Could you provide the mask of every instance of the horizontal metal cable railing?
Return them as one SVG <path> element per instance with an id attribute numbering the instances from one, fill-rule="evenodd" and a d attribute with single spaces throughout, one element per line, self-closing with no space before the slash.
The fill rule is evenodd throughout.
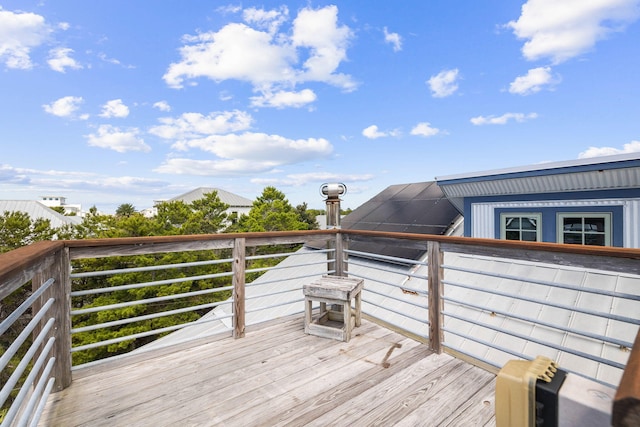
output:
<path id="1" fill-rule="evenodd" d="M 489 358 L 477 351 L 464 350 L 478 347 L 466 343 L 473 342 L 487 348 L 520 358 L 533 359 L 537 355 L 523 350 L 532 343 L 537 352 L 544 353 L 553 359 L 560 357 L 581 362 L 562 365 L 562 370 L 589 377 L 586 367 L 589 362 L 614 368 L 619 373 L 608 377 L 617 379 L 624 369 L 626 356 L 633 344 L 634 332 L 640 324 L 640 287 L 636 288 L 637 294 L 596 288 L 581 284 L 535 278 L 535 269 L 550 269 L 549 265 L 527 265 L 528 275 L 516 275 L 444 264 L 445 275 L 443 300 L 446 308 L 441 312 L 445 318 L 444 332 L 460 339 L 445 340 L 445 345 L 451 348 L 497 368 L 501 368 L 503 358 L 497 357 Z M 609 304 L 597 304 L 598 308 L 580 305 L 582 299 L 591 296 L 610 298 Z M 637 306 L 636 311 L 627 310 L 622 314 L 604 309 L 620 306 L 621 302 Z M 587 275 L 602 275 L 606 273 L 585 268 L 578 275 L 582 280 Z M 607 333 L 594 332 L 594 321 L 607 323 Z M 566 294 L 565 299 L 544 296 L 561 289 Z M 511 338 L 511 346 L 500 345 L 495 341 Z M 598 381 L 613 385 L 618 382 L 596 377 Z M 542 310 L 553 312 L 553 316 L 542 316 Z M 483 258 L 485 263 L 491 262 L 491 258 Z M 620 335 L 626 331 L 630 331 L 624 338 Z M 447 322 L 449 318 L 460 322 Z M 534 328 L 542 333 L 534 334 Z M 640 284 L 640 278 L 633 277 Z M 521 308 L 514 309 L 519 303 Z"/>
<path id="2" fill-rule="evenodd" d="M 272 289 L 263 294 L 252 292 L 254 288 L 274 282 L 256 280 L 268 273 L 289 269 L 282 261 L 290 257 L 298 259 L 294 267 L 298 269 L 319 265 L 326 274 L 327 260 L 308 262 L 297 251 L 299 245 L 288 244 L 279 246 L 277 237 L 270 245 L 263 244 L 269 254 L 242 255 L 242 265 L 238 265 L 230 248 L 207 251 L 185 251 L 172 256 L 159 256 L 160 262 L 153 265 L 127 267 L 140 262 L 151 262 L 145 255 L 102 257 L 100 267 L 116 264 L 126 265 L 122 268 L 104 268 L 100 271 L 87 270 L 95 263 L 79 257 L 74 260 L 76 267 L 70 275 L 72 282 L 72 335 L 74 343 L 70 352 L 76 354 L 107 347 L 96 354 L 88 353 L 74 363 L 79 368 L 103 358 L 139 349 L 153 340 L 168 333 L 193 327 L 204 326 L 214 329 L 213 322 L 223 326 L 222 320 L 229 319 L 234 322 L 236 275 L 242 273 L 245 292 L 242 303 L 250 305 L 245 314 L 284 306 L 301 302 L 300 295 L 294 295 L 294 289 Z M 259 252 L 261 245 L 255 246 L 248 240 L 246 251 L 252 253 Z M 276 296 L 279 301 L 261 305 L 259 301 Z M 218 332 L 230 332 L 229 327 L 217 327 Z M 174 257 L 186 258 L 186 262 L 175 262 Z M 304 280 L 312 275 L 298 275 L 298 279 Z M 322 250 L 325 255 L 336 251 Z M 192 257 L 205 258 L 192 261 Z M 167 258 L 171 262 L 161 262 Z"/>
<path id="3" fill-rule="evenodd" d="M 55 299 L 46 295 L 55 283 L 55 278 L 49 278 L 0 323 L 0 336 L 11 330 L 17 335 L 7 348 L 2 348 L 3 352 L 0 356 L 0 369 L 3 379 L 0 389 L 0 408 L 5 408 L 2 415 L 2 425 L 37 425 L 55 380 L 51 374 L 55 361 L 52 351 L 55 340 L 55 336 L 49 336 L 51 330 L 57 326 L 53 314 Z M 26 313 L 31 313 L 25 318 L 30 319 L 26 325 L 20 324 Z M 24 286 L 16 290 L 21 291 Z"/>
<path id="4" fill-rule="evenodd" d="M 428 341 L 428 296 L 427 283 L 428 277 L 422 272 L 427 265 L 425 261 L 388 256 L 367 252 L 345 249 L 344 253 L 348 256 L 349 276 L 365 279 L 365 286 L 362 297 L 363 311 L 370 317 L 399 329 L 405 330 L 413 336 L 424 341 Z"/>

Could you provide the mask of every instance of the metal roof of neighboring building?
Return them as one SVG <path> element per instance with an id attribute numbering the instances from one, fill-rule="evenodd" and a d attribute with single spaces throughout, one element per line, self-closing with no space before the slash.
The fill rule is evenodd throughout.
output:
<path id="1" fill-rule="evenodd" d="M 620 189 L 640 189 L 640 153 L 626 154 L 568 161 L 547 163 L 504 169 L 437 177 L 436 181 L 446 196 L 456 207 L 459 211 L 463 212 L 463 198 L 469 197 L 571 192 Z"/>
<path id="2" fill-rule="evenodd" d="M 57 212 L 37 201 L 23 200 L 0 200 L 0 213 L 9 212 L 24 212 L 33 220 L 40 218 L 46 219 L 50 221 L 51 227 L 56 228 L 69 224 L 74 225 L 78 224 L 82 222 L 82 218 L 78 216 L 66 216 Z"/>
<path id="3" fill-rule="evenodd" d="M 207 194 L 216 191 L 220 200 L 231 207 L 252 207 L 253 201 L 249 199 L 227 191 L 218 188 L 206 187 L 200 187 L 191 191 L 170 199 L 169 201 L 182 201 L 188 204 L 196 200 L 202 199 Z"/>

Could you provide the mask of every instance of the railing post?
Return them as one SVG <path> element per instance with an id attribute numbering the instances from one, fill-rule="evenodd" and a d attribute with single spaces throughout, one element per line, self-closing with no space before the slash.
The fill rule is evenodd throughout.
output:
<path id="1" fill-rule="evenodd" d="M 429 345 L 431 349 L 438 354 L 442 353 L 443 334 L 442 330 L 443 322 L 443 317 L 442 313 L 443 307 L 443 302 L 442 298 L 443 292 L 443 277 L 444 275 L 442 266 L 443 262 L 443 254 L 440 248 L 440 242 L 428 241 L 428 290 L 429 334 Z"/>
<path id="2" fill-rule="evenodd" d="M 632 350 L 614 399 L 612 413 L 612 426 L 617 427 L 628 427 L 640 425 L 640 331 L 639 329 Z"/>
<path id="3" fill-rule="evenodd" d="M 241 338 L 245 336 L 245 290 L 246 268 L 246 254 L 245 250 L 246 242 L 244 238 L 238 238 L 234 240 L 233 257 L 233 323 L 234 327 L 233 334 L 233 338 Z"/>
<path id="4" fill-rule="evenodd" d="M 35 329 L 33 333 L 34 337 L 38 335 L 49 318 L 54 318 L 54 326 L 49 334 L 55 338 L 52 355 L 56 360 L 51 376 L 55 378 L 55 383 L 52 392 L 58 392 L 69 386 L 72 380 L 71 369 L 72 364 L 71 355 L 71 333 L 70 294 L 71 290 L 69 248 L 62 248 L 55 253 L 53 262 L 50 267 L 34 275 L 32 282 L 32 290 L 36 290 L 52 277 L 54 284 L 33 304 L 33 312 L 37 313 L 48 299 L 54 298 L 54 303 L 51 307 L 51 315 L 44 317 L 40 326 Z M 37 359 L 43 348 L 40 348 L 34 358 Z"/>
<path id="5" fill-rule="evenodd" d="M 335 276 L 345 276 L 345 272 L 343 258 L 344 253 L 343 250 L 343 241 L 342 234 L 338 232 L 334 235 L 335 243 Z"/>

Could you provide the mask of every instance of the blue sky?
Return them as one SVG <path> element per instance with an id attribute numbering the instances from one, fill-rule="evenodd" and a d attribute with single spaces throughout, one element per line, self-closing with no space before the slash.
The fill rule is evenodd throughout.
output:
<path id="1" fill-rule="evenodd" d="M 97 2 L 0 0 L 0 199 L 37 199 L 46 195 L 65 196 L 69 202 L 111 213 L 123 202 L 142 209 L 200 186 L 221 188 L 254 200 L 268 184 L 284 192 L 291 203 L 323 208 L 318 189 L 323 182 L 343 182 L 349 187 L 342 206 L 355 208 L 391 184 L 429 181 L 441 176 L 556 161 L 640 151 L 640 0 L 499 0 L 292 2 L 133 1 L 115 0 Z"/>

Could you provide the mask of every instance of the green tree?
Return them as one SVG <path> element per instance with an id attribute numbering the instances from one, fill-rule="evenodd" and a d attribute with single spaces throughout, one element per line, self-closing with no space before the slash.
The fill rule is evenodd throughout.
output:
<path id="1" fill-rule="evenodd" d="M 160 235 L 171 235 L 182 234 L 181 231 L 184 225 L 189 219 L 192 214 L 190 206 L 182 201 L 169 201 L 160 203 L 156 206 L 157 210 L 157 214 L 155 218 Z"/>
<path id="2" fill-rule="evenodd" d="M 70 239 L 79 239 L 102 238 L 108 237 L 107 235 L 108 230 L 113 227 L 113 217 L 109 215 L 100 214 L 95 206 L 92 206 L 87 214 L 83 217 L 82 222 L 74 227 L 65 229 L 66 234 L 65 238 Z"/>
<path id="3" fill-rule="evenodd" d="M 229 205 L 221 201 L 216 190 L 211 192 L 204 194 L 203 198 L 194 201 L 189 205 L 193 212 L 184 225 L 183 230 L 183 234 L 213 234 L 222 231 L 225 227 L 227 219 L 227 211 Z"/>
<path id="4" fill-rule="evenodd" d="M 319 225 L 316 219 L 317 214 L 317 210 L 309 210 L 306 201 L 301 204 L 296 206 L 296 210 L 301 220 L 307 224 L 309 229 L 315 230 L 319 228 Z"/>
<path id="5" fill-rule="evenodd" d="M 55 237 L 56 233 L 56 229 L 51 227 L 51 222 L 47 219 L 39 218 L 32 220 L 27 213 L 18 211 L 5 211 L 0 217 L 0 252 L 5 252 L 42 240 L 49 240 Z"/>
<path id="6" fill-rule="evenodd" d="M 309 224 L 301 218 L 300 213 L 291 205 L 282 192 L 271 186 L 267 186 L 262 193 L 253 203 L 251 210 L 246 216 L 242 216 L 238 222 L 236 229 L 239 231 L 252 232 L 277 231 L 294 230 L 304 230 L 309 229 Z"/>
<path id="7" fill-rule="evenodd" d="M 54 211 L 63 215 L 67 214 L 66 213 L 66 211 L 64 207 L 62 206 L 54 206 L 49 208 Z"/>
<path id="8" fill-rule="evenodd" d="M 120 205 L 119 205 L 117 209 L 116 210 L 116 216 L 121 217 L 127 217 L 131 216 L 136 212 L 135 209 L 134 205 L 133 205 L 129 203 L 125 203 Z"/>

